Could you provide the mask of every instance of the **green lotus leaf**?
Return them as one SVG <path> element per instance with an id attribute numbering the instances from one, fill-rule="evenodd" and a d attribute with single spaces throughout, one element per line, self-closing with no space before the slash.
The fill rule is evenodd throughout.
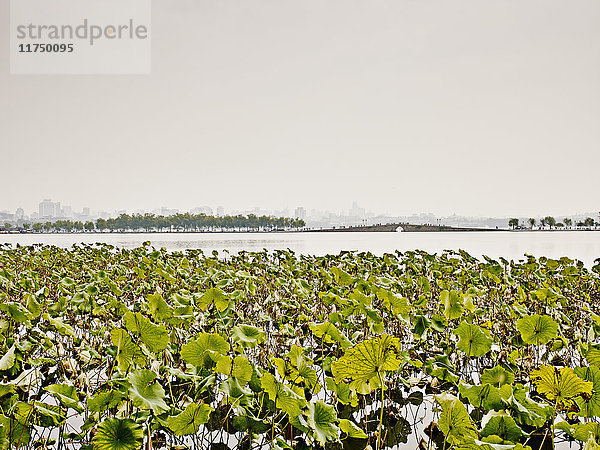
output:
<path id="1" fill-rule="evenodd" d="M 0 311 L 6 311 L 10 317 L 15 321 L 20 323 L 24 323 L 29 321 L 27 315 L 20 305 L 16 303 L 12 302 L 7 302 L 3 303 L 0 303 Z"/>
<path id="2" fill-rule="evenodd" d="M 40 369 L 34 366 L 33 368 L 25 370 L 18 375 L 11 383 L 25 391 L 30 391 L 35 389 L 42 381 L 44 377 Z"/>
<path id="3" fill-rule="evenodd" d="M 462 322 L 454 332 L 459 336 L 459 341 L 457 345 L 458 349 L 460 350 L 468 356 L 477 357 L 484 355 L 491 349 L 492 340 L 486 336 L 479 326 Z"/>
<path id="4" fill-rule="evenodd" d="M 511 417 L 515 418 L 518 424 L 530 426 L 538 428 L 543 426 L 554 413 L 554 409 L 552 407 L 538 403 L 531 399 L 525 389 L 508 385 L 503 385 L 499 390 L 502 400 L 509 407 Z"/>
<path id="5" fill-rule="evenodd" d="M 119 369 L 124 372 L 128 372 L 134 363 L 141 366 L 145 364 L 146 359 L 141 350 L 133 341 L 127 332 L 122 329 L 113 329 L 111 332 L 111 338 L 112 342 L 117 348 L 117 353 L 115 358 L 117 362 Z"/>
<path id="6" fill-rule="evenodd" d="M 444 434 L 446 441 L 453 445 L 459 445 L 463 443 L 471 442 L 475 439 L 479 437 L 477 430 L 473 421 L 469 415 L 466 408 L 460 400 L 452 395 L 448 393 L 434 396 L 435 400 L 439 403 L 442 409 L 438 423 L 440 429 Z"/>
<path id="7" fill-rule="evenodd" d="M 486 410 L 498 410 L 503 409 L 504 405 L 501 398 L 499 389 L 488 383 L 477 385 L 471 385 L 460 383 L 459 386 L 459 393 L 468 400 L 471 405 L 477 408 L 483 408 Z"/>
<path id="8" fill-rule="evenodd" d="M 229 303 L 228 297 L 218 288 L 209 288 L 202 296 L 199 300 L 199 306 L 201 310 L 206 310 L 210 304 L 214 304 L 219 312 L 223 311 L 228 307 Z"/>
<path id="9" fill-rule="evenodd" d="M 589 397 L 592 395 L 593 383 L 579 378 L 571 368 L 565 367 L 559 370 L 551 366 L 543 366 L 531 372 L 530 378 L 539 393 L 548 399 L 555 402 L 559 409 L 569 409 L 575 398 L 585 395 Z"/>
<path id="10" fill-rule="evenodd" d="M 440 294 L 440 301 L 444 309 L 444 315 L 447 319 L 451 320 L 460 318 L 464 311 L 463 303 L 463 299 L 457 292 L 453 291 L 442 291 Z"/>
<path id="11" fill-rule="evenodd" d="M 579 407 L 579 411 L 578 415 L 585 417 L 596 417 L 600 416 L 600 368 L 596 367 L 578 367 L 574 369 L 575 374 L 582 379 L 593 383 L 591 396 L 580 396 L 575 399 Z"/>
<path id="12" fill-rule="evenodd" d="M 200 425 L 208 423 L 210 412 L 214 409 L 208 405 L 202 404 L 191 403 L 186 406 L 185 410 L 176 416 L 170 416 L 167 420 L 168 427 L 178 436 L 195 434 L 198 432 Z"/>
<path id="13" fill-rule="evenodd" d="M 136 450 L 141 448 L 144 435 L 142 428 L 131 419 L 106 419 L 99 425 L 96 433 L 92 441 L 94 450 Z"/>
<path id="14" fill-rule="evenodd" d="M 302 357 L 295 360 L 299 362 L 299 366 L 295 366 L 291 361 L 287 361 L 281 358 L 273 358 L 272 360 L 276 367 L 278 372 L 283 379 L 297 385 L 303 385 L 310 389 L 314 393 L 319 392 L 321 387 L 318 381 L 316 370 L 306 364 L 305 360 L 309 359 Z"/>
<path id="15" fill-rule="evenodd" d="M 148 304 L 149 310 L 152 315 L 156 320 L 161 321 L 171 318 L 173 315 L 173 310 L 160 294 L 151 294 L 146 297 Z"/>
<path id="16" fill-rule="evenodd" d="M 349 378 L 358 392 L 363 393 L 368 393 L 381 386 L 386 372 L 398 370 L 403 362 L 401 355 L 400 339 L 384 334 L 372 339 L 366 340 L 347 350 L 341 358 L 332 364 L 332 371 L 337 383 Z"/>
<path id="17" fill-rule="evenodd" d="M 100 392 L 92 397 L 87 399 L 87 406 L 90 411 L 98 413 L 104 411 L 109 408 L 112 408 L 118 405 L 125 397 L 123 393 L 117 390 L 112 389 L 107 391 Z"/>
<path id="18" fill-rule="evenodd" d="M 0 448 L 6 449 L 14 447 L 16 448 L 27 447 L 31 439 L 31 431 L 30 427 L 14 418 L 7 417 L 3 415 L 0 415 Z"/>
<path id="19" fill-rule="evenodd" d="M 313 394 L 320 392 L 321 388 L 318 379 L 317 373 L 315 369 L 302 362 L 297 370 L 298 376 L 296 383 L 303 383 Z"/>
<path id="20" fill-rule="evenodd" d="M 129 374 L 127 379 L 131 386 L 129 389 L 129 396 L 135 406 L 141 409 L 151 409 L 155 414 L 159 414 L 168 410 L 168 406 L 165 402 L 165 392 L 161 385 L 155 381 L 157 377 L 156 373 L 150 370 L 144 369 L 139 369 Z"/>
<path id="21" fill-rule="evenodd" d="M 330 377 L 326 377 L 326 384 L 327 388 L 335 394 L 337 401 L 344 405 L 351 404 L 351 406 L 356 407 L 358 404 L 358 398 L 354 393 L 354 396 L 352 392 L 348 383 L 342 382 L 337 384 L 334 379 Z"/>
<path id="22" fill-rule="evenodd" d="M 360 428 L 353 422 L 347 419 L 341 419 L 339 423 L 339 427 L 342 432 L 346 434 L 346 437 L 353 438 L 364 439 L 368 438 L 368 437 L 361 428 Z"/>
<path id="23" fill-rule="evenodd" d="M 600 349 L 597 345 L 593 345 L 590 343 L 588 343 L 587 350 L 584 350 L 585 357 L 590 366 L 592 366 L 600 368 Z"/>
<path id="24" fill-rule="evenodd" d="M 0 409 L 2 406 L 2 401 L 5 400 L 3 397 L 9 398 L 13 397 L 16 393 L 16 386 L 13 384 L 8 384 L 0 383 Z"/>
<path id="25" fill-rule="evenodd" d="M 317 338 L 322 338 L 325 343 L 332 343 L 336 342 L 344 349 L 349 348 L 352 344 L 340 330 L 334 325 L 328 322 L 322 323 L 311 323 L 309 326 L 310 329 Z"/>
<path id="26" fill-rule="evenodd" d="M 431 326 L 431 321 L 423 314 L 417 314 L 413 316 L 411 320 L 414 326 L 413 329 L 413 334 L 419 339 L 424 339 L 427 335 L 427 331 Z"/>
<path id="27" fill-rule="evenodd" d="M 411 305 L 407 297 L 398 297 L 391 292 L 384 289 L 380 289 L 376 292 L 378 297 L 382 299 L 384 308 L 390 311 L 396 316 L 405 316 L 410 313 L 411 309 Z"/>
<path id="28" fill-rule="evenodd" d="M 232 371 L 232 359 L 230 356 L 224 355 L 218 359 L 214 369 L 216 371 L 215 372 L 223 374 L 230 376 Z"/>
<path id="29" fill-rule="evenodd" d="M 484 425 L 480 433 L 482 437 L 487 437 L 493 435 L 500 437 L 503 441 L 519 442 L 520 440 L 525 434 L 520 427 L 516 424 L 515 420 L 504 411 L 491 411 L 481 420 Z"/>
<path id="30" fill-rule="evenodd" d="M 13 344 L 6 353 L 0 359 L 0 371 L 8 370 L 8 369 L 12 368 L 16 361 L 15 352 L 15 347 Z"/>
<path id="31" fill-rule="evenodd" d="M 238 379 L 234 378 L 229 378 L 219 385 L 219 391 L 225 394 L 224 402 L 235 405 L 237 407 L 250 405 L 254 397 L 252 391 L 248 388 L 241 385 Z"/>
<path id="32" fill-rule="evenodd" d="M 514 374 L 508 371 L 504 368 L 500 366 L 496 366 L 491 369 L 484 369 L 483 373 L 480 379 L 481 385 L 486 383 L 499 388 L 500 387 L 506 384 L 512 384 L 515 378 Z"/>
<path id="33" fill-rule="evenodd" d="M 269 372 L 265 372 L 261 378 L 261 387 L 268 395 L 271 401 L 275 402 L 277 408 L 279 408 L 291 417 L 296 417 L 301 414 L 302 410 L 306 403 L 305 399 L 300 395 L 287 386 L 280 382 Z"/>
<path id="34" fill-rule="evenodd" d="M 581 450 L 600 450 L 600 446 L 597 442 L 593 437 L 590 437 L 583 447 L 583 449 Z"/>
<path id="35" fill-rule="evenodd" d="M 243 432 L 248 431 L 256 435 L 259 435 L 264 433 L 271 429 L 271 425 L 262 420 L 256 420 L 250 417 L 244 416 L 237 416 L 233 419 L 232 423 L 235 430 Z M 289 422 L 295 426 L 295 422 L 291 421 Z"/>
<path id="36" fill-rule="evenodd" d="M 158 266 L 154 268 L 154 272 L 168 281 L 172 283 L 176 283 L 178 281 L 177 280 L 169 271 L 163 270 L 163 268 L 159 266 Z M 120 296 L 120 294 L 115 293 L 115 295 Z M 167 270 L 171 270 L 168 267 Z"/>
<path id="37" fill-rule="evenodd" d="M 241 324 L 233 327 L 231 335 L 233 341 L 238 345 L 243 348 L 250 348 L 255 347 L 261 343 L 265 340 L 265 332 L 261 329 L 257 327 L 250 325 L 245 324 Z"/>
<path id="38" fill-rule="evenodd" d="M 570 434 L 576 439 L 580 441 L 585 442 L 589 441 L 589 439 L 593 439 L 597 442 L 600 441 L 600 424 L 596 422 L 587 422 L 583 423 L 580 423 L 573 425 L 570 431 L 572 431 Z"/>
<path id="39" fill-rule="evenodd" d="M 41 306 L 36 300 L 35 296 L 30 293 L 24 294 L 24 299 L 26 302 L 26 307 L 29 312 L 29 318 L 32 319 L 39 317 L 41 313 Z"/>
<path id="40" fill-rule="evenodd" d="M 229 345 L 223 337 L 215 333 L 202 333 L 196 337 L 196 339 L 181 347 L 181 356 L 184 361 L 197 367 L 204 367 L 208 368 L 211 364 L 211 361 L 216 362 L 222 356 L 228 353 L 229 349 Z"/>
<path id="41" fill-rule="evenodd" d="M 321 399 L 309 404 L 308 418 L 307 422 L 313 432 L 314 437 L 321 445 L 325 445 L 329 441 L 334 441 L 338 439 L 341 430 L 336 426 L 337 420 L 337 415 L 333 406 L 325 404 Z"/>
<path id="42" fill-rule="evenodd" d="M 139 334 L 140 338 L 148 348 L 151 351 L 157 353 L 163 351 L 169 343 L 169 334 L 164 326 L 158 326 L 154 324 L 148 319 L 138 312 L 134 313 L 128 311 L 124 316 L 124 322 L 128 331 Z"/>
<path id="43" fill-rule="evenodd" d="M 332 266 L 331 271 L 334 275 L 336 282 L 341 285 L 344 286 L 352 285 L 354 282 L 354 280 L 351 275 L 346 272 L 343 270 L 337 267 L 333 267 Z"/>
<path id="44" fill-rule="evenodd" d="M 432 329 L 439 332 L 444 332 L 446 329 L 448 325 L 448 321 L 447 320 L 444 316 L 437 314 L 435 314 L 435 315 L 431 317 L 430 325 L 431 329 Z"/>
<path id="45" fill-rule="evenodd" d="M 220 357 L 216 364 L 215 371 L 235 378 L 244 385 L 250 381 L 252 377 L 253 369 L 251 364 L 247 358 L 238 355 L 232 360 L 229 356 L 225 355 Z"/>
<path id="46" fill-rule="evenodd" d="M 312 434 L 311 429 L 305 417 L 305 415 L 300 415 L 296 417 L 289 418 L 289 422 L 293 427 L 302 432 L 310 436 Z"/>
<path id="47" fill-rule="evenodd" d="M 314 361 L 306 356 L 306 352 L 307 350 L 294 344 L 289 351 L 286 356 L 289 357 L 290 361 L 293 366 L 297 368 L 302 365 L 313 364 Z"/>
<path id="48" fill-rule="evenodd" d="M 84 410 L 80 403 L 76 388 L 65 384 L 54 384 L 45 388 L 47 392 L 51 393 L 55 397 L 59 400 L 60 404 L 68 408 L 72 408 L 80 413 Z"/>
<path id="49" fill-rule="evenodd" d="M 66 420 L 66 412 L 58 406 L 54 405 L 50 405 L 46 403 L 34 401 L 30 403 L 20 402 L 16 403 L 13 407 L 13 411 L 14 417 L 19 423 L 27 425 L 31 424 L 43 427 L 52 428 L 62 426 Z"/>
<path id="50" fill-rule="evenodd" d="M 60 334 L 64 336 L 77 337 L 72 327 L 61 320 L 55 318 L 51 316 L 47 313 L 43 313 L 42 317 L 49 322 L 50 326 L 54 328 Z"/>
<path id="51" fill-rule="evenodd" d="M 545 344 L 556 337 L 558 332 L 558 323 L 551 317 L 546 315 L 542 316 L 536 314 L 520 318 L 517 322 L 517 328 L 521 335 L 524 342 L 528 344 L 538 345 Z"/>

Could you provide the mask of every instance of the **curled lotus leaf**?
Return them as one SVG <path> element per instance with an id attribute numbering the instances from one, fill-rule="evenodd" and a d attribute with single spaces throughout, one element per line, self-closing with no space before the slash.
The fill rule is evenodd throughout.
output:
<path id="1" fill-rule="evenodd" d="M 597 367 L 578 367 L 574 369 L 575 374 L 582 379 L 587 381 L 592 382 L 592 392 L 590 396 L 584 395 L 575 398 L 579 406 L 579 415 L 583 417 L 596 417 L 600 416 L 600 369 Z"/>
<path id="2" fill-rule="evenodd" d="M 8 369 L 12 368 L 15 363 L 16 359 L 15 354 L 15 347 L 13 344 L 6 353 L 0 359 L 0 371 L 8 370 Z"/>
<path id="3" fill-rule="evenodd" d="M 521 428 L 516 423 L 514 419 L 504 411 L 491 411 L 482 419 L 483 426 L 481 433 L 481 437 L 498 436 L 504 441 L 518 442 L 525 434 Z"/>
<path id="4" fill-rule="evenodd" d="M 181 356 L 184 361 L 197 367 L 206 367 L 210 366 L 210 361 L 215 362 L 229 351 L 229 345 L 221 335 L 214 333 L 202 333 L 194 340 L 182 346 L 181 351 Z"/>
<path id="5" fill-rule="evenodd" d="M 323 323 L 311 323 L 309 327 L 315 336 L 319 338 L 322 338 L 324 342 L 329 343 L 337 342 L 344 349 L 349 348 L 352 344 L 344 334 L 333 324 L 329 322 L 325 322 Z"/>
<path id="6" fill-rule="evenodd" d="M 325 404 L 321 399 L 309 404 L 308 418 L 307 422 L 313 432 L 315 438 L 321 445 L 325 445 L 327 441 L 334 441 L 338 439 L 340 432 L 340 430 L 336 424 L 337 422 L 337 415 L 333 406 Z"/>
<path id="7" fill-rule="evenodd" d="M 129 374 L 127 379 L 130 384 L 129 392 L 129 396 L 135 406 L 141 409 L 151 409 L 155 414 L 159 414 L 169 409 L 165 401 L 165 392 L 161 385 L 156 380 L 157 376 L 155 372 L 147 369 L 139 369 Z"/>
<path id="8" fill-rule="evenodd" d="M 236 343 L 243 348 L 248 348 L 255 347 L 265 340 L 265 332 L 261 329 L 255 326 L 245 324 L 241 324 L 234 327 L 232 331 L 232 340 Z"/>
<path id="9" fill-rule="evenodd" d="M 569 430 L 571 435 L 576 439 L 580 441 L 587 442 L 592 439 L 596 442 L 600 442 L 600 424 L 596 422 L 588 422 L 576 424 Z"/>
<path id="10" fill-rule="evenodd" d="M 54 384 L 47 387 L 46 386 L 46 390 L 57 398 L 62 405 L 68 408 L 72 408 L 80 413 L 83 412 L 83 408 L 79 401 L 76 387 L 64 384 Z"/>
<path id="11" fill-rule="evenodd" d="M 477 429 L 473 421 L 469 415 L 465 406 L 459 399 L 450 394 L 435 395 L 435 399 L 442 408 L 442 411 L 438 423 L 440 429 L 444 434 L 446 441 L 453 445 L 458 445 L 471 442 L 479 437 Z"/>
<path id="12" fill-rule="evenodd" d="M 111 338 L 112 342 L 117 348 L 116 361 L 119 369 L 125 372 L 131 368 L 133 364 L 143 365 L 145 363 L 146 359 L 139 346 L 135 344 L 126 330 L 120 329 L 113 329 L 111 332 Z"/>
<path id="13" fill-rule="evenodd" d="M 463 298 L 457 292 L 453 291 L 442 291 L 440 295 L 440 301 L 444 309 L 444 315 L 448 320 L 457 319 L 461 317 L 464 311 L 463 302 Z"/>
<path id="14" fill-rule="evenodd" d="M 367 439 L 368 437 L 360 427 L 359 427 L 353 422 L 347 419 L 340 419 L 339 426 L 340 429 L 347 437 L 352 438 L 363 439 Z"/>
<path id="15" fill-rule="evenodd" d="M 261 379 L 261 387 L 268 395 L 271 401 L 275 402 L 276 406 L 287 414 L 292 418 L 298 417 L 306 403 L 305 398 L 288 386 L 280 382 L 269 372 L 265 372 Z"/>
<path id="16" fill-rule="evenodd" d="M 200 425 L 208 423 L 210 412 L 214 409 L 208 405 L 204 404 L 191 403 L 186 406 L 185 410 L 176 416 L 170 416 L 167 420 L 168 427 L 178 436 L 195 434 L 198 432 Z"/>
<path id="17" fill-rule="evenodd" d="M 133 333 L 139 334 L 141 341 L 147 346 L 150 351 L 157 353 L 163 351 L 169 343 L 169 334 L 164 326 L 157 326 L 139 312 L 133 313 L 129 311 L 124 316 L 124 322 L 127 330 Z"/>

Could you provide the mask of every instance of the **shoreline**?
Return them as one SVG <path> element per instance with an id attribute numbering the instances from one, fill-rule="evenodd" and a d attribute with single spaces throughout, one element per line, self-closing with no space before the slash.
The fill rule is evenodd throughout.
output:
<path id="1" fill-rule="evenodd" d="M 385 233 L 409 232 L 414 233 L 449 232 L 505 232 L 518 233 L 522 232 L 526 233 L 533 232 L 589 232 L 600 231 L 600 228 L 590 229 L 521 229 L 515 230 L 504 228 L 493 229 L 489 228 L 460 227 L 417 225 L 405 224 L 401 225 L 392 224 L 388 225 L 357 226 L 313 229 L 283 230 L 234 230 L 204 231 L 190 230 L 182 231 L 178 230 L 164 231 L 144 231 L 140 230 L 116 231 L 0 231 L 0 235 L 119 235 L 142 234 L 154 235 L 173 234 L 279 234 L 304 233 L 368 232 Z M 402 225 L 406 229 L 400 230 L 395 230 Z"/>

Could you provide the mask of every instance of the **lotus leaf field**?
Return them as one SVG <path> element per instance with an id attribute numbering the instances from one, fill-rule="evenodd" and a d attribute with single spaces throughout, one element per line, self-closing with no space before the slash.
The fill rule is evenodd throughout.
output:
<path id="1" fill-rule="evenodd" d="M 526 257 L 520 262 L 475 258 L 461 251 L 434 255 L 419 251 L 379 255 L 346 251 L 336 256 L 305 256 L 286 251 L 204 255 L 199 249 L 170 253 L 147 244 L 135 249 L 120 249 L 108 245 L 0 247 L 0 448 L 27 448 L 123 450 L 145 449 L 381 449 L 385 448 L 456 449 L 549 449 L 566 445 L 586 449 L 600 449 L 600 264 L 590 268 L 575 260 Z"/>

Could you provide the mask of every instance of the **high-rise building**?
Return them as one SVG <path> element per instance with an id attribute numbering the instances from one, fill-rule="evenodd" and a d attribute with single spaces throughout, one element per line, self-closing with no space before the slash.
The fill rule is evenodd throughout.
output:
<path id="1" fill-rule="evenodd" d="M 52 202 L 51 199 L 45 199 L 39 203 L 39 218 L 52 218 L 56 217 L 56 203 Z M 60 205 L 60 203 L 57 204 Z"/>
<path id="2" fill-rule="evenodd" d="M 15 217 L 18 219 L 23 219 L 24 215 L 24 209 L 19 207 L 16 211 L 15 213 Z"/>
<path id="3" fill-rule="evenodd" d="M 224 216 L 224 208 L 222 206 L 218 206 L 216 210 L 216 211 L 217 216 L 221 216 L 220 217 Z"/>
<path id="4" fill-rule="evenodd" d="M 68 219 L 73 218 L 73 214 L 72 207 L 67 205 L 65 205 L 62 207 L 61 216 Z"/>
<path id="5" fill-rule="evenodd" d="M 295 218 L 304 220 L 306 217 L 306 209 L 303 207 L 297 207 L 295 210 Z"/>
<path id="6" fill-rule="evenodd" d="M 349 216 L 355 218 L 363 218 L 365 215 L 365 209 L 358 206 L 358 204 L 355 200 L 352 205 L 352 207 L 349 211 Z"/>

